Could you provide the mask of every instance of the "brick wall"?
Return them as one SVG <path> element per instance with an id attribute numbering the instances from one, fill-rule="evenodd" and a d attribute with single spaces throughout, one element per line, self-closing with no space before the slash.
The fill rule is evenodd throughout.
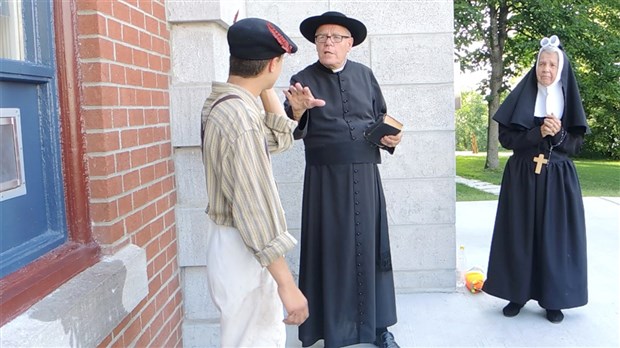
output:
<path id="1" fill-rule="evenodd" d="M 180 288 L 175 217 L 176 192 L 170 135 L 169 100 L 168 86 L 170 63 L 169 33 L 165 17 L 165 5 L 163 1 L 127 0 L 78 0 L 76 4 L 81 93 L 88 160 L 91 216 L 94 238 L 101 246 L 103 253 L 110 254 L 131 243 L 146 250 L 149 294 L 99 346 L 133 346 L 172 347 L 181 346 L 182 296 Z"/>

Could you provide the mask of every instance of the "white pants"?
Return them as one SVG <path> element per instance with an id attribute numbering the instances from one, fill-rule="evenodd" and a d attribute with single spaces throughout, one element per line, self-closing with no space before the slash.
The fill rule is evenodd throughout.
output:
<path id="1" fill-rule="evenodd" d="M 207 217 L 208 222 L 207 255 L 207 268 L 208 286 L 213 302 L 221 313 L 220 326 L 221 347 L 285 347 L 286 333 L 283 321 L 283 306 L 277 292 L 277 285 L 268 270 L 261 266 L 244 244 L 238 231 L 234 228 L 215 224 L 211 219 Z"/>

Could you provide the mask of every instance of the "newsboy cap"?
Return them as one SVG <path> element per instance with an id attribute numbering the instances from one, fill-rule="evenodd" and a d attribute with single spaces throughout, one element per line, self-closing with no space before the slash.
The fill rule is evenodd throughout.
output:
<path id="1" fill-rule="evenodd" d="M 248 60 L 261 60 L 270 59 L 281 55 L 285 53 L 295 53 L 298 49 L 296 44 L 276 25 L 263 19 L 257 18 L 246 18 L 238 21 L 231 26 L 228 31 L 227 36 L 230 54 L 236 58 Z"/>

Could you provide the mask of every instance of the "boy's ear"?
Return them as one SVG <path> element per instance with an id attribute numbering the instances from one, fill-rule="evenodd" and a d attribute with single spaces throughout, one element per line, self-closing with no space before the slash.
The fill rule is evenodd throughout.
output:
<path id="1" fill-rule="evenodd" d="M 276 67 L 276 66 L 282 58 L 282 56 L 277 56 L 271 59 L 270 60 L 268 66 L 270 72 L 274 71 Z"/>

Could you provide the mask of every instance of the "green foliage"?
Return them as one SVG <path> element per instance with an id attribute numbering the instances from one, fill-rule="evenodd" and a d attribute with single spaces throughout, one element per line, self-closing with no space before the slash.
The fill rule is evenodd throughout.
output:
<path id="1" fill-rule="evenodd" d="M 491 77 L 490 64 L 491 52 L 501 52 L 503 61 L 502 70 L 494 73 L 501 74 L 503 86 L 502 90 L 507 88 L 511 79 L 522 74 L 533 66 L 542 36 L 558 35 L 577 76 L 583 103 L 592 132 L 586 139 L 583 155 L 620 159 L 620 0 L 576 0 L 572 1 L 550 0 L 513 1 L 507 0 L 454 0 L 456 55 L 462 70 L 488 70 Z M 497 97 L 489 95 L 488 79 L 481 82 L 480 91 L 487 99 Z M 507 41 L 496 40 L 506 33 Z"/>
<path id="2" fill-rule="evenodd" d="M 461 94 L 461 107 L 456 112 L 456 150 L 472 150 L 474 137 L 477 144 L 478 151 L 486 151 L 487 135 L 487 120 L 488 116 L 486 105 L 484 99 L 480 94 L 473 91 L 468 91 Z"/>

